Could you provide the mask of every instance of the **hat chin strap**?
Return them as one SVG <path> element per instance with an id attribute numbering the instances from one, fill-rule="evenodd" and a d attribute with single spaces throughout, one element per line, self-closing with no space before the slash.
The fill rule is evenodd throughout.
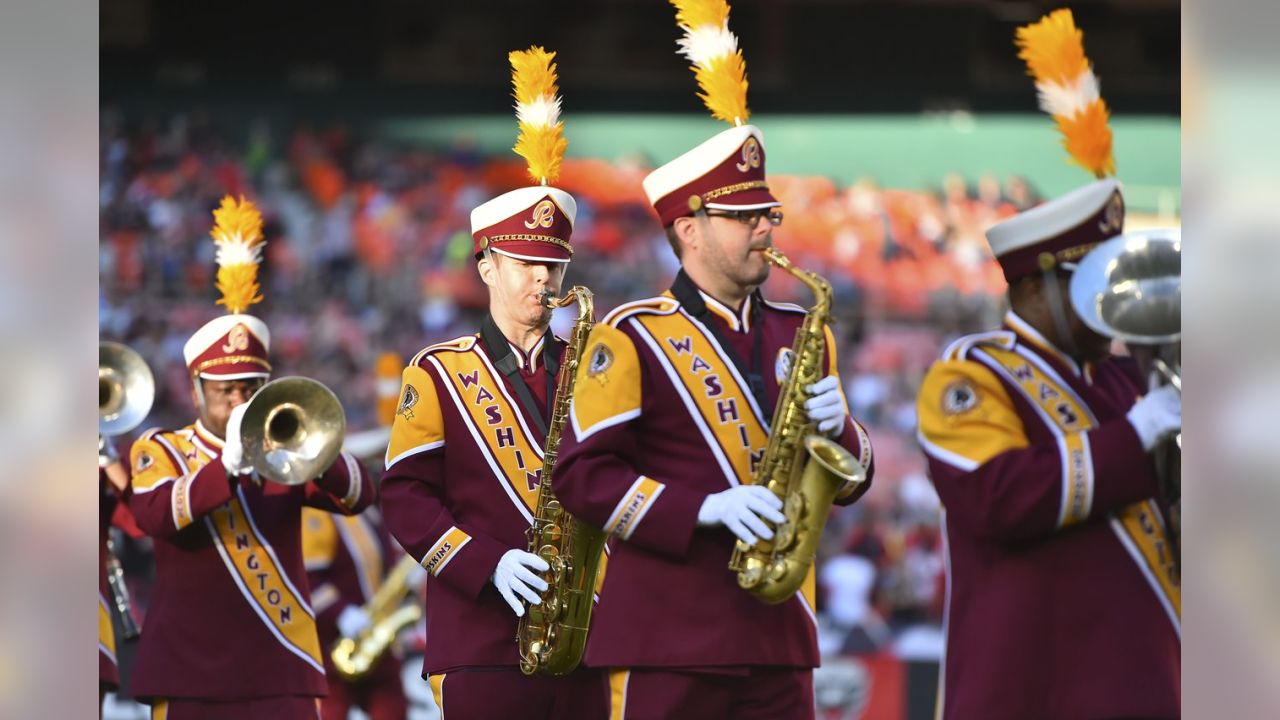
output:
<path id="1" fill-rule="evenodd" d="M 1065 346 L 1059 348 L 1070 357 L 1078 359 L 1079 355 L 1078 348 L 1071 333 L 1065 310 L 1061 298 L 1060 288 L 1057 275 L 1053 267 L 1042 271 L 1044 279 L 1043 287 L 1057 333 L 1059 342 Z"/>

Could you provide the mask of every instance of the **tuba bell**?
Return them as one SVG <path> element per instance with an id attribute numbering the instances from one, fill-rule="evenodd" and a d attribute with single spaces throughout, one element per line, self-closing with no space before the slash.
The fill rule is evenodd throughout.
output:
<path id="1" fill-rule="evenodd" d="M 345 414 L 336 396 L 323 383 L 304 377 L 288 377 L 274 380 L 263 385 L 250 399 L 242 420 L 240 436 L 245 458 L 260 475 L 275 482 L 286 485 L 300 485 L 321 475 L 337 458 L 341 450 L 346 427 Z"/>
<path id="2" fill-rule="evenodd" d="M 1181 248 L 1180 229 L 1135 230 L 1099 244 L 1080 261 L 1070 280 L 1070 299 L 1075 312 L 1086 325 L 1098 333 L 1124 342 L 1148 381 L 1149 389 L 1168 383 L 1181 392 Z M 1169 526 L 1176 564 L 1180 539 L 1180 506 L 1181 432 L 1153 450 L 1161 486 L 1162 501 L 1169 513 Z"/>
<path id="3" fill-rule="evenodd" d="M 139 353 L 118 342 L 101 341 L 99 351 L 99 467 L 106 467 L 114 461 L 114 455 L 109 453 L 107 437 L 130 432 L 146 418 L 154 402 L 155 384 L 153 374 Z M 130 641 L 138 637 L 140 632 L 131 610 L 131 603 L 121 564 L 115 551 L 114 541 L 108 536 L 106 558 L 108 588 L 116 614 L 120 622 L 122 640 Z"/>
<path id="4" fill-rule="evenodd" d="M 150 411 L 155 397 L 155 380 L 147 364 L 137 352 L 120 343 L 101 341 L 99 347 L 99 432 L 102 437 L 117 435 L 130 431 L 142 422 Z"/>

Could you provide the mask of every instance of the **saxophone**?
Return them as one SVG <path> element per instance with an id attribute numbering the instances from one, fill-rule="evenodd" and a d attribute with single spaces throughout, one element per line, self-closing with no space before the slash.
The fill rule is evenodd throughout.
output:
<path id="1" fill-rule="evenodd" d="M 808 310 L 793 342 L 793 363 L 780 389 L 765 453 L 754 474 L 753 483 L 766 487 L 783 501 L 784 522 L 775 527 L 772 541 L 759 540 L 753 547 L 737 540 L 728 568 L 736 572 L 739 585 L 767 604 L 778 604 L 788 599 L 800 588 L 814 561 L 815 552 L 834 498 L 842 488 L 865 481 L 867 472 L 850 451 L 817 433 L 804 408 L 804 388 L 822 378 L 826 347 L 825 328 L 830 318 L 831 286 L 821 275 L 795 267 L 785 255 L 770 247 L 763 251 L 767 261 L 794 276 L 815 294 L 815 305 Z"/>
<path id="2" fill-rule="evenodd" d="M 395 640 L 402 629 L 418 621 L 422 616 L 422 610 L 417 603 L 402 604 L 404 599 L 412 590 L 409 581 L 418 563 L 413 557 L 405 556 L 391 571 L 364 608 L 372 623 L 355 638 L 342 638 L 334 645 L 330 656 L 338 675 L 348 681 L 357 680 L 367 674 Z"/>
<path id="3" fill-rule="evenodd" d="M 517 637 L 521 671 L 525 674 L 565 675 L 577 667 L 585 650 L 599 564 L 606 537 L 603 531 L 576 520 L 566 512 L 554 496 L 551 480 L 581 358 L 594 322 L 592 292 L 585 287 L 574 286 L 564 298 L 543 297 L 547 308 L 564 307 L 576 301 L 579 311 L 559 371 L 540 480 L 534 522 L 527 532 L 528 550 L 542 558 L 551 568 L 541 576 L 548 582 L 548 589 L 541 594 L 541 604 L 529 606 L 519 622 Z"/>

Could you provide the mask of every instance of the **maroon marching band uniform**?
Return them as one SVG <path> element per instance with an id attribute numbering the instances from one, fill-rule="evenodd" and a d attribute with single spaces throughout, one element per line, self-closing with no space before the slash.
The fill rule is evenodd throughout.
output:
<path id="1" fill-rule="evenodd" d="M 339 513 L 357 513 L 373 501 L 374 490 L 362 466 L 347 452 L 318 478 L 298 487 L 256 481 L 250 476 L 228 477 L 220 461 L 222 442 L 198 422 L 176 431 L 153 429 L 140 436 L 132 448 L 133 493 L 129 504 L 141 528 L 155 540 L 156 580 L 140 640 L 130 687 L 131 695 L 153 703 L 153 717 L 183 718 L 172 703 L 188 700 L 223 704 L 222 713 L 211 706 L 198 717 L 245 717 L 234 705 L 238 701 L 269 714 L 269 707 L 299 707 L 288 698 L 316 698 L 327 692 L 314 619 L 309 605 L 300 538 L 300 515 L 303 504 Z"/>
<path id="2" fill-rule="evenodd" d="M 1180 716 L 1180 595 L 1164 531 L 1153 466 L 1125 413 L 1145 390 L 1131 359 L 1115 357 L 1080 367 L 1011 311 L 1002 331 L 969 336 L 954 343 L 926 375 L 919 399 L 921 435 L 932 479 L 944 506 L 948 556 L 947 649 L 939 698 L 944 719 L 1171 718 Z"/>
<path id="3" fill-rule="evenodd" d="M 401 678 L 401 660 L 392 652 L 385 653 L 365 677 L 348 682 L 335 673 L 330 651 L 340 637 L 337 622 L 339 615 L 348 607 L 361 607 L 370 601 L 388 571 L 403 554 L 379 519 L 375 507 L 355 516 L 341 516 L 310 508 L 303 508 L 303 552 L 319 638 L 329 683 L 329 695 L 322 701 L 321 715 L 324 720 L 346 720 L 350 707 L 359 706 L 374 720 L 403 719 L 408 710 Z"/>
<path id="4" fill-rule="evenodd" d="M 701 322 L 670 294 L 621 306 L 594 328 L 578 378 L 573 405 L 554 482 L 556 494 L 568 511 L 612 534 L 612 551 L 589 637 L 585 663 L 610 670 L 612 713 L 629 718 L 704 718 L 729 713 L 734 717 L 813 717 L 811 668 L 819 664 L 812 573 L 797 596 L 779 605 L 767 605 L 740 588 L 727 566 L 736 539 L 728 529 L 696 527 L 700 505 L 708 495 L 751 480 L 752 469 L 767 443 L 768 424 L 744 382 L 703 322 L 714 323 L 740 357 L 753 364 L 753 336 L 762 335 L 759 372 L 764 382 L 766 407 L 772 413 L 804 310 L 765 302 L 753 294 L 737 313 L 694 288 L 709 310 Z M 866 492 L 873 472 L 870 443 L 863 429 L 848 416 L 839 440 L 868 470 L 867 481 L 836 502 L 849 504 Z M 835 375 L 834 343 L 828 330 L 828 373 Z"/>
<path id="5" fill-rule="evenodd" d="M 381 505 L 385 522 L 398 542 L 428 570 L 427 634 L 423 669 L 445 718 L 539 717 L 589 720 L 607 715 L 603 676 L 582 668 L 565 677 L 525 676 L 518 670 L 517 618 L 489 580 L 499 560 L 507 550 L 527 547 L 525 532 L 532 522 L 545 437 L 537 421 L 523 408 L 517 383 L 524 384 L 544 422 L 549 421 L 549 403 L 563 345 L 549 333 L 527 354 L 509 344 L 488 316 L 481 334 L 434 345 L 420 352 L 407 367 L 383 476 Z"/>

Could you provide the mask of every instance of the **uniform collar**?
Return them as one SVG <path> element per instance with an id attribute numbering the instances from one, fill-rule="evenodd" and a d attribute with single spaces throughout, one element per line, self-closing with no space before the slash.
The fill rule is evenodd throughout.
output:
<path id="1" fill-rule="evenodd" d="M 695 291 L 708 313 L 720 318 L 733 332 L 748 333 L 752 325 L 751 318 L 756 305 L 759 301 L 758 290 L 751 293 L 736 311 L 703 290 L 681 269 L 670 291 L 673 296 L 684 304 L 693 299 L 689 290 Z M 700 314 L 697 308 L 686 308 L 696 316 Z"/>
<path id="2" fill-rule="evenodd" d="M 1091 369 L 1087 362 L 1083 369 L 1076 361 L 1058 348 L 1043 335 L 1013 311 L 1009 310 L 1004 319 L 1004 324 L 1017 335 L 1021 342 L 1032 347 L 1042 355 L 1068 370 L 1074 375 L 1087 381 L 1091 380 Z"/>
<path id="3" fill-rule="evenodd" d="M 195 436 L 202 442 L 215 449 L 220 450 L 224 447 L 224 440 L 219 438 L 204 426 L 201 421 L 197 419 L 194 425 Z"/>
<path id="4" fill-rule="evenodd" d="M 538 369 L 538 364 L 542 355 L 542 351 L 546 343 L 546 336 L 544 335 L 527 353 L 512 343 L 508 339 L 507 344 L 515 358 L 518 367 L 525 372 L 532 372 Z"/>

